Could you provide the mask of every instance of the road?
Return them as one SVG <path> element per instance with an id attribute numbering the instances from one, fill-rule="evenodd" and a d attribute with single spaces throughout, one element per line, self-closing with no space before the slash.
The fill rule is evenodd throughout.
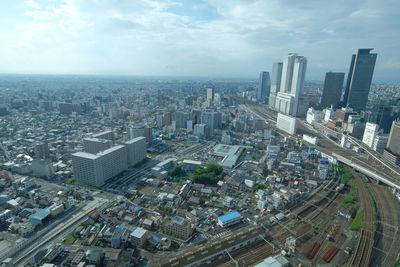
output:
<path id="1" fill-rule="evenodd" d="M 63 239 L 69 232 L 68 230 L 70 230 L 76 226 L 77 226 L 86 219 L 86 215 L 92 210 L 99 207 L 108 201 L 107 200 L 101 199 L 95 199 L 86 205 L 77 213 L 73 215 L 66 221 L 60 223 L 51 230 L 49 232 L 48 230 L 35 241 L 33 246 L 29 246 L 22 251 L 18 251 L 18 255 L 14 261 L 14 265 L 18 266 L 22 266 L 27 263 L 28 263 L 35 254 L 48 246 L 52 243 L 57 242 Z"/>

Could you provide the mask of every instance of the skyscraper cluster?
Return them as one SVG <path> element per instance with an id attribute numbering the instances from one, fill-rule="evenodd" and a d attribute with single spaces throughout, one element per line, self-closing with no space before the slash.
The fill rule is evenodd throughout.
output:
<path id="1" fill-rule="evenodd" d="M 272 78 L 270 96 L 269 105 L 273 108 L 284 114 L 292 116 L 298 116 L 305 112 L 307 107 L 306 107 L 302 113 L 302 106 L 299 99 L 302 92 L 304 83 L 307 64 L 307 59 L 303 56 L 299 56 L 295 53 L 291 53 L 285 57 L 283 63 L 279 62 L 273 64 Z"/>
<path id="2" fill-rule="evenodd" d="M 297 117 L 305 115 L 308 107 L 308 103 L 303 95 L 303 89 L 307 65 L 307 58 L 294 53 L 289 53 L 282 62 L 273 63 L 270 85 L 265 81 L 269 81 L 269 72 L 261 72 L 257 94 L 257 100 L 262 103 L 267 103 L 272 108 L 284 114 Z M 365 110 L 367 102 L 377 55 L 376 53 L 371 53 L 372 48 L 358 49 L 356 54 L 352 55 L 351 62 L 343 98 L 342 97 L 343 85 L 345 72 L 327 72 L 326 74 L 320 106 L 323 108 L 328 108 L 332 106 L 336 108 L 348 106 L 355 111 L 361 111 Z M 267 91 L 269 96 L 265 97 Z"/>

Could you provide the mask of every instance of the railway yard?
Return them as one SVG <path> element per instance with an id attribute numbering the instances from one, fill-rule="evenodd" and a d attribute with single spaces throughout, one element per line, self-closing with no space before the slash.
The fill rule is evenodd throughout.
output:
<path id="1" fill-rule="evenodd" d="M 287 256 L 294 267 L 301 262 L 304 266 L 394 266 L 398 254 L 399 242 L 398 222 L 399 204 L 394 198 L 387 186 L 377 184 L 368 180 L 350 168 L 345 168 L 353 176 L 353 183 L 339 192 L 336 189 L 339 181 L 329 183 L 323 187 L 311 198 L 306 201 L 302 207 L 287 212 L 289 220 L 267 227 L 269 240 L 263 240 L 251 245 L 251 247 L 245 247 L 225 255 L 222 259 L 214 263 L 214 266 L 251 266 L 269 256 L 275 255 L 284 250 L 289 252 Z M 352 221 L 339 216 L 338 213 L 352 187 L 356 188 L 358 201 L 354 204 L 362 211 L 362 224 L 358 230 L 351 230 L 356 218 Z M 290 253 L 286 241 L 291 238 L 296 240 L 296 249 L 294 253 Z"/>
<path id="2" fill-rule="evenodd" d="M 400 242 L 399 223 L 400 205 L 392 192 L 391 188 L 365 176 L 346 165 L 342 165 L 344 171 L 351 175 L 351 181 L 341 190 L 337 190 L 341 180 L 332 181 L 326 184 L 318 190 L 298 208 L 286 211 L 287 220 L 266 227 L 269 240 L 260 241 L 250 247 L 245 247 L 228 254 L 217 262 L 216 266 L 251 266 L 269 256 L 275 255 L 285 250 L 292 267 L 300 263 L 304 266 L 395 266 L 399 253 Z M 335 152 L 352 157 L 356 155 L 353 151 L 344 151 L 328 140 L 321 138 L 321 142 L 318 148 L 330 154 Z M 287 239 L 294 239 L 296 243 L 295 251 L 291 253 L 287 243 Z M 272 120 L 276 119 L 272 113 L 258 111 L 263 118 Z M 348 219 L 343 213 L 346 207 L 352 207 L 353 214 L 348 214 Z M 372 159 L 367 159 L 362 163 L 373 166 L 377 163 Z M 386 168 L 381 168 L 381 173 L 388 175 Z M 350 206 L 348 202 L 354 193 L 353 201 Z M 302 131 L 308 131 L 304 125 Z M 263 221 L 258 221 L 257 224 L 263 224 Z"/>

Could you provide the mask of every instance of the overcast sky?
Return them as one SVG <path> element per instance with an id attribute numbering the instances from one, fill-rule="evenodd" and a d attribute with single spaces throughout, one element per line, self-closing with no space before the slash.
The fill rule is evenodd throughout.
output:
<path id="1" fill-rule="evenodd" d="M 0 4 L 0 73 L 108 74 L 141 75 L 214 76 L 256 78 L 261 70 L 271 71 L 272 62 L 281 61 L 288 52 L 296 52 L 308 58 L 307 79 L 323 80 L 325 71 L 348 71 L 351 55 L 358 48 L 373 48 L 378 55 L 373 81 L 400 80 L 400 0 L 336 0 L 332 1 L 316 0 L 167 0 L 161 1 L 149 0 L 4 0 Z"/>

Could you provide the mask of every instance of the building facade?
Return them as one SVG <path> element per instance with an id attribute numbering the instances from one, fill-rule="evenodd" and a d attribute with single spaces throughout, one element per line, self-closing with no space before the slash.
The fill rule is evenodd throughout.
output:
<path id="1" fill-rule="evenodd" d="M 92 154 L 84 152 L 79 152 L 72 154 L 72 161 L 74 173 L 75 178 L 80 182 L 98 187 L 104 185 L 106 181 L 122 172 L 127 169 L 127 150 L 125 146 L 121 145 L 118 145 L 96 154 Z"/>
<path id="2" fill-rule="evenodd" d="M 322 97 L 321 100 L 321 107 L 324 108 L 328 108 L 332 106 L 336 108 L 339 107 L 342 93 L 344 78 L 345 73 L 339 72 L 327 72 L 325 78 Z"/>
<path id="3" fill-rule="evenodd" d="M 260 73 L 259 78 L 259 82 L 257 90 L 257 99 L 259 103 L 268 103 L 268 100 L 270 92 L 270 88 L 271 84 L 269 72 L 266 72 L 264 71 Z"/>
<path id="4" fill-rule="evenodd" d="M 126 142 L 125 143 L 127 150 L 127 165 L 129 166 L 133 166 L 144 160 L 146 157 L 146 141 L 145 137 L 137 137 L 135 138 L 130 140 Z"/>
<path id="5" fill-rule="evenodd" d="M 357 111 L 365 110 L 372 80 L 377 54 L 375 53 L 371 53 L 372 47 L 367 49 L 358 49 L 357 53 L 352 55 L 351 62 L 346 84 L 345 92 L 343 100 L 344 106 L 348 106 L 352 108 Z"/>
<path id="6" fill-rule="evenodd" d="M 299 107 L 299 99 L 301 94 L 302 94 L 304 83 L 307 64 L 307 59 L 294 53 L 292 53 L 284 58 L 282 69 L 282 75 L 281 79 L 280 90 L 277 96 L 275 104 L 275 109 L 284 114 L 296 117 L 301 115 L 306 112 L 306 108 L 304 112 L 300 112 Z"/>
<path id="7" fill-rule="evenodd" d="M 277 94 L 279 93 L 280 89 L 282 73 L 283 62 L 278 62 L 273 64 L 272 69 L 271 84 L 270 91 L 270 95 L 268 101 L 269 106 L 274 109 L 275 109 L 275 105 Z"/>

